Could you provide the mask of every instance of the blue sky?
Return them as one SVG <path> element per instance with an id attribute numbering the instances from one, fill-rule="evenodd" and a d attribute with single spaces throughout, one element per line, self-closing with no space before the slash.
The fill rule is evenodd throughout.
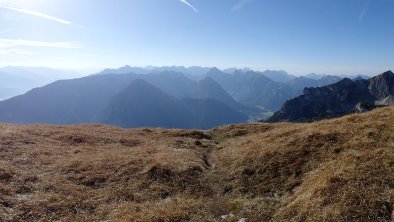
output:
<path id="1" fill-rule="evenodd" d="M 233 67 L 248 67 L 259 70 L 272 69 L 282 69 L 294 74 L 320 73 L 335 74 L 375 74 L 394 68 L 394 0 L 183 0 L 0 0 L 0 66 L 13 65 L 42 66 L 73 69 L 116 67 L 127 65 L 138 66 L 153 65 L 216 66 L 220 68 Z"/>

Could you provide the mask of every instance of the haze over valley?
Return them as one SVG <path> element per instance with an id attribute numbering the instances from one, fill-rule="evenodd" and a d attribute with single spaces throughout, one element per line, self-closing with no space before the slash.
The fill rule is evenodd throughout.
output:
<path id="1" fill-rule="evenodd" d="M 225 124 L 238 123 L 262 120 L 266 119 L 281 107 L 283 103 L 302 94 L 305 87 L 319 87 L 335 83 L 346 77 L 339 76 L 323 75 L 312 74 L 298 77 L 282 71 L 270 71 L 259 72 L 248 69 L 234 69 L 220 70 L 216 68 L 192 67 L 187 68 L 178 66 L 164 67 L 135 67 L 125 66 L 118 69 L 106 69 L 98 73 L 81 78 L 69 79 L 62 79 L 80 75 L 75 72 L 64 72 L 52 69 L 40 69 L 50 72 L 52 79 L 61 79 L 53 83 L 47 78 L 32 74 L 25 74 L 30 70 L 40 70 L 39 68 L 19 67 L 7 67 L 2 69 L 10 74 L 4 75 L 3 84 L 24 90 L 28 92 L 0 102 L 0 120 L 4 122 L 30 124 L 67 124 L 100 123 L 110 124 L 128 128 L 139 127 L 160 127 L 190 129 L 188 128 L 206 129 Z M 29 79 L 22 79 L 26 76 L 43 81 L 34 83 Z M 27 83 L 31 83 L 30 88 L 35 84 L 40 87 L 29 90 Z M 360 76 L 354 76 L 353 79 L 368 78 Z M 45 81 L 49 81 L 49 85 L 41 86 Z"/>

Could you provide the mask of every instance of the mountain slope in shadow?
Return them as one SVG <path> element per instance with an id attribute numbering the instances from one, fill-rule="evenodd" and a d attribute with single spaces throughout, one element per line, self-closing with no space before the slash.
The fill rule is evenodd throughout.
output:
<path id="1" fill-rule="evenodd" d="M 202 98 L 193 103 L 185 103 L 146 81 L 138 78 L 147 76 L 132 74 L 126 75 L 100 75 L 87 77 L 79 79 L 57 81 L 44 87 L 34 89 L 23 95 L 4 101 L 0 102 L 0 121 L 5 122 L 30 124 L 34 123 L 57 124 L 104 123 L 112 124 L 124 127 L 150 127 L 187 128 L 208 128 L 227 123 L 238 123 L 247 121 L 248 117 L 240 113 L 218 99 L 210 99 L 206 101 Z M 206 113 L 210 114 L 221 113 L 216 120 Z M 193 109 L 206 110 L 201 115 Z M 225 119 L 230 116 L 223 113 L 232 113 L 231 119 Z"/>
<path id="2" fill-rule="evenodd" d="M 304 94 L 288 101 L 283 105 L 281 109 L 272 116 L 268 121 L 275 122 L 285 121 L 298 122 L 310 121 L 335 117 L 345 115 L 355 111 L 370 110 L 377 106 L 391 105 L 393 102 L 392 98 L 394 95 L 394 73 L 388 71 L 382 74 L 366 80 L 362 79 L 356 81 L 346 78 L 334 84 L 322 87 L 310 88 L 304 88 Z"/>
<path id="3" fill-rule="evenodd" d="M 99 117 L 98 121 L 103 123 L 125 127 L 133 128 L 134 127 L 144 127 L 148 126 L 153 127 L 178 128 L 192 128 L 193 124 L 193 118 L 190 111 L 178 100 L 143 80 L 138 79 L 133 81 L 130 85 L 112 98 L 107 106 Z"/>
<path id="4" fill-rule="evenodd" d="M 98 121 L 104 123 L 130 128 L 139 127 L 154 127 L 181 128 L 185 129 L 192 128 L 207 129 L 216 126 L 231 123 L 241 123 L 247 120 L 246 116 L 232 109 L 224 103 L 214 99 L 184 99 L 180 101 L 154 86 L 142 80 L 138 79 L 132 82 L 128 87 L 112 98 L 107 106 L 99 117 Z"/>

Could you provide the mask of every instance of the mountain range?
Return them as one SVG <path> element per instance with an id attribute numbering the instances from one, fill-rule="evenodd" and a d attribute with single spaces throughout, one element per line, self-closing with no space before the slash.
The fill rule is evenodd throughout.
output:
<path id="1" fill-rule="evenodd" d="M 208 96 L 203 99 L 191 99 L 191 98 L 179 100 L 156 87 L 140 79 L 135 79 L 131 84 L 111 98 L 108 105 L 104 109 L 97 119 L 98 122 L 130 128 L 149 126 L 154 127 L 179 128 L 187 129 L 191 128 L 208 129 L 219 125 L 246 122 L 247 116 L 234 110 L 223 102 L 219 100 L 213 99 Z"/>
<path id="2" fill-rule="evenodd" d="M 24 94 L 0 102 L 0 122 L 23 123 L 71 124 L 88 123 L 103 123 L 112 124 L 124 127 L 145 127 L 190 128 L 206 129 L 224 124 L 237 123 L 265 119 L 274 111 L 278 111 L 285 102 L 302 94 L 305 87 L 320 87 L 340 81 L 343 77 L 324 75 L 312 77 L 314 78 L 292 76 L 284 71 L 271 71 L 258 72 L 247 69 L 234 69 L 220 70 L 216 68 L 170 66 L 166 67 L 136 67 L 127 66 L 117 69 L 106 69 L 99 73 L 80 78 L 56 81 L 47 85 L 33 89 Z M 49 74 L 56 70 L 44 69 L 31 69 L 47 78 L 31 77 L 39 79 L 44 82 L 64 77 L 70 77 L 76 74 L 59 73 L 53 76 Z M 14 68 L 9 67 L 1 70 L 17 72 L 19 70 L 20 76 L 29 76 L 25 71 L 30 69 Z M 3 83 L 10 87 L 13 80 L 8 80 Z"/>
<path id="3" fill-rule="evenodd" d="M 322 87 L 310 88 L 305 88 L 302 95 L 286 102 L 279 111 L 278 111 L 268 120 L 274 122 L 284 121 L 299 122 L 310 121 L 341 116 L 355 111 L 364 112 L 379 106 L 392 105 L 394 101 L 394 75 L 392 71 L 388 71 L 379 75 L 366 80 L 367 79 L 356 79 L 354 80 L 346 78 L 336 83 Z"/>
<path id="4" fill-rule="evenodd" d="M 6 122 L 23 123 L 75 124 L 80 123 L 94 123 L 99 122 L 118 125 L 125 127 L 141 127 L 146 126 L 176 128 L 209 128 L 220 124 L 246 122 L 249 117 L 239 111 L 247 108 L 237 102 L 210 79 L 206 79 L 196 82 L 188 79 L 177 73 L 166 72 L 161 74 L 143 75 L 134 74 L 112 75 L 98 75 L 75 79 L 58 81 L 43 87 L 34 89 L 23 95 L 0 102 L 0 121 Z M 205 110 L 201 115 L 193 111 L 195 109 Z M 208 114 L 218 117 L 214 122 Z M 187 96 L 182 98 L 180 92 Z M 185 98 L 195 99 L 184 101 Z M 220 118 L 220 114 L 227 113 Z M 178 89 L 177 86 L 186 86 Z M 209 123 L 205 119 L 210 119 Z"/>
<path id="5" fill-rule="evenodd" d="M 136 67 L 133 67 L 128 65 L 115 69 L 111 69 L 109 68 L 102 71 L 98 73 L 99 75 L 112 74 L 126 74 L 130 73 L 141 74 L 150 74 L 168 72 L 172 72 L 181 73 L 193 80 L 200 80 L 211 68 L 207 67 L 193 66 L 189 67 L 179 66 L 164 66 L 160 67 L 156 66 Z"/>
<path id="6" fill-rule="evenodd" d="M 284 102 L 301 94 L 303 89 L 306 87 L 322 86 L 328 84 L 334 83 L 342 79 L 341 77 L 333 76 L 325 76 L 317 80 L 304 77 L 295 77 L 288 74 L 283 71 L 271 71 L 259 72 L 249 71 L 245 72 L 241 71 L 236 71 L 232 74 L 225 73 L 219 69 L 213 68 L 206 75 L 219 83 L 230 95 L 243 104 L 253 107 L 262 107 L 269 110 L 278 110 Z M 274 81 L 271 77 L 276 75 L 282 80 Z"/>

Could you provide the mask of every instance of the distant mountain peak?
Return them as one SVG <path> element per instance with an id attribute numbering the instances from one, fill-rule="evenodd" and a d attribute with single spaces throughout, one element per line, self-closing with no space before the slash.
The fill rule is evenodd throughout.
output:
<path id="1" fill-rule="evenodd" d="M 223 72 L 221 70 L 216 67 L 212 67 L 211 69 L 210 67 L 209 73 L 212 72 Z"/>
<path id="2" fill-rule="evenodd" d="M 286 71 L 282 70 L 266 70 L 262 72 L 265 73 L 270 73 L 270 72 L 283 74 L 288 75 L 288 73 Z"/>
<path id="3" fill-rule="evenodd" d="M 276 82 L 282 82 L 282 83 L 290 81 L 296 78 L 296 77 L 287 73 L 286 71 L 282 70 L 267 70 L 263 72 L 260 73 L 263 75 L 267 77 Z"/>
<path id="4" fill-rule="evenodd" d="M 98 72 L 99 75 L 106 74 L 127 74 L 131 73 L 140 74 L 148 74 L 165 72 L 167 71 L 172 72 L 176 72 L 190 75 L 194 75 L 197 76 L 206 74 L 209 70 L 210 68 L 205 67 L 193 66 L 189 67 L 181 66 L 160 66 L 162 67 L 156 66 L 134 67 L 127 65 L 116 69 L 106 69 L 99 73 Z"/>
<path id="5" fill-rule="evenodd" d="M 387 71 L 377 76 L 373 77 L 372 78 L 372 79 L 377 78 L 390 78 L 394 77 L 394 73 L 390 70 Z"/>

